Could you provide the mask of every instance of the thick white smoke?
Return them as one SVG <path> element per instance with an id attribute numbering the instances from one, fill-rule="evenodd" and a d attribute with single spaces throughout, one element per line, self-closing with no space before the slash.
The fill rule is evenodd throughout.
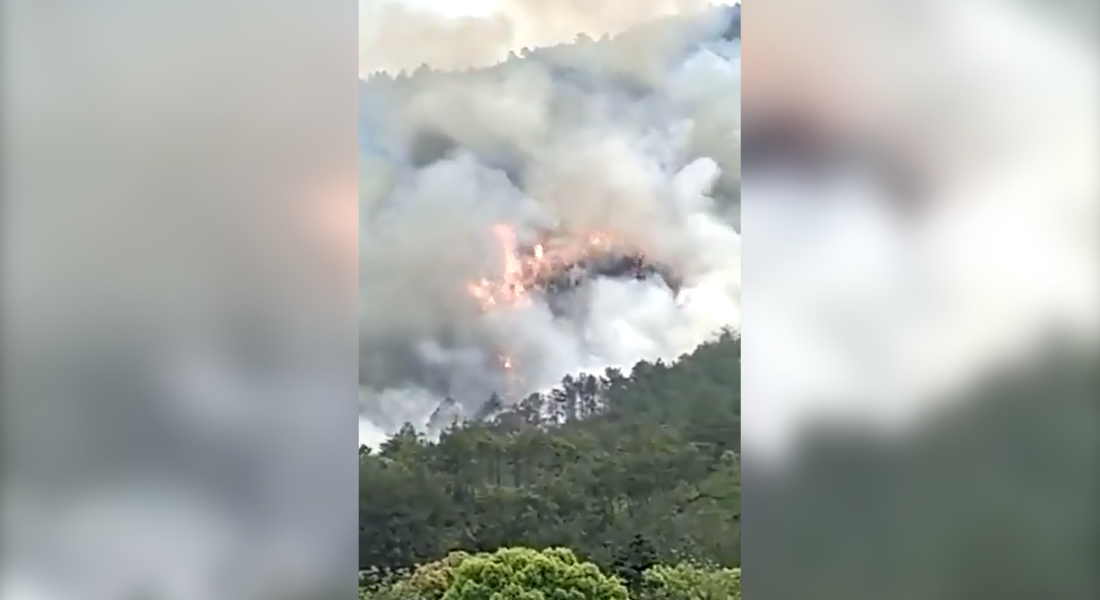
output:
<path id="1" fill-rule="evenodd" d="M 548 48 L 480 72 L 419 74 L 395 82 L 376 75 L 365 84 L 362 105 L 366 153 L 361 166 L 360 298 L 363 423 L 360 441 L 373 443 L 406 420 L 421 428 L 443 397 L 451 396 L 469 414 L 495 391 L 512 399 L 557 383 L 565 374 L 631 365 L 640 359 L 675 358 L 739 321 L 740 236 L 736 230 L 740 77 L 740 43 L 721 38 L 733 13 L 716 11 L 626 35 L 625 44 L 634 36 L 663 36 L 663 55 L 643 57 L 644 71 L 621 53 L 620 40 Z M 532 301 L 483 310 L 468 289 L 470 282 L 501 275 L 507 267 L 493 227 L 503 224 L 515 230 L 519 243 L 532 242 L 539 231 L 604 232 L 644 251 L 647 259 L 666 266 L 683 278 L 683 289 L 676 295 L 663 281 L 596 278 L 571 297 L 564 315 L 535 294 Z M 501 369 L 496 355 L 507 355 L 511 369 Z"/>
<path id="2" fill-rule="evenodd" d="M 578 36 L 587 36 L 593 39 L 665 18 L 689 14 L 715 4 L 735 4 L 730 1 L 700 0 L 607 0 L 595 3 L 584 0 L 470 0 L 451 2 L 436 0 L 360 0 L 360 73 L 371 73 L 381 70 L 410 72 L 425 64 L 439 70 L 454 70 L 488 66 L 504 60 L 510 52 L 571 42 Z M 650 35 L 650 44 L 658 40 Z"/>

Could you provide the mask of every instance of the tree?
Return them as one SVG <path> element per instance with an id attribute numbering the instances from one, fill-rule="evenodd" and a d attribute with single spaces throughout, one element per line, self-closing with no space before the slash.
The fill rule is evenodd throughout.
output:
<path id="1" fill-rule="evenodd" d="M 527 548 L 507 548 L 488 554 L 453 553 L 441 561 L 420 567 L 409 577 L 386 590 L 372 594 L 361 592 L 360 598 L 374 600 L 481 600 L 490 598 L 497 600 L 629 600 L 626 588 L 615 578 L 606 576 L 593 564 L 579 560 L 571 550 L 558 548 L 539 551 Z"/>
<path id="2" fill-rule="evenodd" d="M 518 403 L 495 394 L 460 423 L 452 425 L 456 411 L 441 411 L 430 436 L 407 426 L 379 448 L 360 450 L 360 568 L 377 572 L 376 584 L 435 564 L 437 578 L 455 570 L 440 563 L 460 551 L 476 554 L 512 547 L 543 549 L 566 546 L 607 574 L 628 580 L 629 587 L 641 589 L 653 564 L 674 565 L 688 559 L 731 569 L 740 566 L 740 338 L 727 331 L 712 342 L 673 362 L 642 362 L 628 370 L 609 369 L 602 373 L 574 374 L 550 392 L 533 394 Z M 398 101 L 435 82 L 493 80 L 512 69 L 541 64 L 553 75 L 585 86 L 594 78 L 630 97 L 643 97 L 652 91 L 620 57 L 666 25 L 660 23 L 613 38 L 604 34 L 597 43 L 584 33 L 575 38 L 581 49 L 566 45 L 510 52 L 506 66 L 446 73 L 422 67 L 411 74 L 381 75 L 363 86 Z M 736 210 L 740 184 L 737 175 L 723 175 L 714 194 L 722 210 Z M 361 372 L 395 376 L 396 360 L 361 365 Z M 406 593 L 406 597 L 386 596 L 384 600 L 422 600 L 408 588 L 386 584 L 371 593 Z M 727 37 L 739 37 L 739 16 L 734 12 L 728 28 Z M 674 19 L 666 24 L 677 32 L 682 26 Z M 594 69 L 580 68 L 578 61 L 600 66 Z M 723 33 L 707 27 L 715 39 Z"/>
<path id="3" fill-rule="evenodd" d="M 614 573 L 625 581 L 631 590 L 636 590 L 641 586 L 645 572 L 656 564 L 657 551 L 654 545 L 644 536 L 636 533 L 631 542 L 620 550 L 613 564 Z"/>
<path id="4" fill-rule="evenodd" d="M 674 566 L 654 566 L 644 573 L 643 590 L 639 595 L 639 600 L 741 600 L 741 574 L 740 569 L 707 568 L 689 563 L 681 563 Z"/>
<path id="5" fill-rule="evenodd" d="M 406 426 L 377 451 L 360 454 L 360 567 L 398 570 L 441 559 L 452 551 L 484 552 L 511 546 L 538 548 L 568 546 L 606 571 L 636 582 L 648 566 L 691 558 L 728 567 L 738 566 L 740 558 L 740 368 L 740 339 L 728 332 L 672 364 L 640 363 L 627 375 L 610 369 L 601 376 L 568 377 L 556 393 L 533 395 L 516 405 L 504 406 L 499 397 L 476 419 L 451 427 L 433 442 Z"/>

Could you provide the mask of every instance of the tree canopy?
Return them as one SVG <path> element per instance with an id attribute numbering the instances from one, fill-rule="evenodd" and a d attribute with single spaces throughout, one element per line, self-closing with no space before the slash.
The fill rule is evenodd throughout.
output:
<path id="1" fill-rule="evenodd" d="M 646 569 L 634 597 L 619 577 L 606 575 L 595 564 L 580 560 L 571 550 L 560 548 L 537 550 L 526 548 L 505 548 L 492 553 L 471 554 L 456 552 L 439 561 L 420 566 L 408 575 L 391 582 L 378 582 L 360 587 L 359 600 L 630 600 L 631 596 L 638 600 L 740 600 L 740 569 L 708 568 L 689 563 L 668 566 L 658 565 Z"/>
<path id="2" fill-rule="evenodd" d="M 400 572 L 440 560 L 455 551 L 492 552 L 509 547 L 544 549 L 565 546 L 634 589 L 642 587 L 647 570 L 659 564 L 676 564 L 691 559 L 730 568 L 740 565 L 740 338 L 728 332 L 672 364 L 640 362 L 629 374 L 610 369 L 601 375 L 569 376 L 549 394 L 536 394 L 490 418 L 456 425 L 432 441 L 408 425 L 374 452 L 363 447 L 360 454 L 360 567 L 386 573 Z"/>

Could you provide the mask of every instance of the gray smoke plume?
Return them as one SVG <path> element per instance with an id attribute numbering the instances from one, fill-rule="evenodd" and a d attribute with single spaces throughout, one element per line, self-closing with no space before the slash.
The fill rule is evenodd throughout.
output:
<path id="1" fill-rule="evenodd" d="M 489 66 L 505 59 L 509 52 L 573 42 L 578 35 L 594 39 L 666 18 L 693 14 L 714 4 L 734 4 L 709 0 L 611 0 L 595 3 L 584 0 L 505 0 L 474 3 L 477 15 L 463 14 L 463 8 L 470 2 L 442 3 L 390 0 L 360 0 L 360 73 L 369 73 L 381 70 L 410 72 L 424 64 L 436 69 L 454 70 Z M 661 41 L 660 34 L 649 33 L 647 42 L 650 47 Z"/>
<path id="2" fill-rule="evenodd" d="M 484 70 L 434 73 L 427 66 L 408 76 L 368 75 L 361 91 L 360 240 L 360 352 L 364 442 L 407 421 L 421 427 L 444 398 L 452 398 L 459 413 L 472 414 L 495 392 L 510 400 L 554 384 L 567 373 L 631 365 L 639 359 L 674 358 L 739 320 L 740 237 L 736 229 L 739 179 L 740 44 L 723 36 L 739 17 L 734 9 L 712 9 L 627 31 L 612 39 L 541 48 Z M 650 41 L 650 52 L 631 56 L 629 50 Z M 531 269 L 550 276 L 529 278 Z"/>

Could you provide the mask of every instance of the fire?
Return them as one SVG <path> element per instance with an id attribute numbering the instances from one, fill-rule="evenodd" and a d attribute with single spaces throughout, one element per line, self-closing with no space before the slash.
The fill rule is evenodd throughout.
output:
<path id="1" fill-rule="evenodd" d="M 520 244 L 515 228 L 501 223 L 492 229 L 500 253 L 499 270 L 494 276 L 484 276 L 468 285 L 468 291 L 482 312 L 489 312 L 500 308 L 524 306 L 531 302 L 531 292 L 538 289 L 543 282 L 591 256 L 626 246 L 608 232 L 598 231 L 586 232 L 579 235 L 546 235 L 541 242 L 526 247 Z M 512 397 L 522 393 L 524 383 L 516 359 L 504 350 L 498 350 L 496 357 L 507 387 L 504 395 Z"/>
<path id="2" fill-rule="evenodd" d="M 515 361 L 512 357 L 505 353 L 500 353 L 497 357 L 498 363 L 503 371 L 506 388 L 504 391 L 504 396 L 511 398 L 519 395 L 523 388 L 524 380 L 519 371 L 517 370 Z"/>
<path id="3" fill-rule="evenodd" d="M 539 282 L 595 253 L 608 251 L 614 247 L 624 245 L 608 232 L 595 231 L 573 236 L 554 237 L 526 248 L 521 247 L 514 228 L 502 224 L 493 227 L 493 233 L 497 240 L 501 254 L 501 270 L 495 277 L 484 277 L 468 285 L 469 292 L 484 312 L 498 307 L 524 305 L 530 301 L 530 291 L 538 286 Z"/>

